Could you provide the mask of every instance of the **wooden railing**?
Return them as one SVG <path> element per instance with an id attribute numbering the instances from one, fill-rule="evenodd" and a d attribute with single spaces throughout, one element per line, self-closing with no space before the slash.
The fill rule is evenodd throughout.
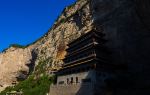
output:
<path id="1" fill-rule="evenodd" d="M 66 63 L 64 66 L 75 63 L 80 63 L 82 61 L 83 62 L 89 60 L 87 59 L 92 59 L 96 58 L 96 54 L 91 54 L 89 55 L 84 57 L 70 62 Z"/>

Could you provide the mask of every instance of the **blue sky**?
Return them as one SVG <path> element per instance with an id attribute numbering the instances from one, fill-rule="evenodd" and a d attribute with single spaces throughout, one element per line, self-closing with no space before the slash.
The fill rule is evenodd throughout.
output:
<path id="1" fill-rule="evenodd" d="M 39 38 L 47 32 L 49 28 L 53 25 L 54 22 L 61 13 L 65 6 L 67 6 L 75 2 L 75 0 L 0 0 L 0 51 L 1 51 L 6 48 L 11 44 L 17 43 L 18 44 L 22 45 L 26 45 L 33 42 L 34 41 Z"/>

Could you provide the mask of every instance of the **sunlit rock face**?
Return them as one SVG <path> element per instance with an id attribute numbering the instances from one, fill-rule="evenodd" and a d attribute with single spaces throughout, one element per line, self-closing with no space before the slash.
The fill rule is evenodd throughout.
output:
<path id="1" fill-rule="evenodd" d="M 35 68 L 42 60 L 47 60 L 47 63 L 44 68 L 46 72 L 47 72 L 53 69 L 59 69 L 63 63 L 61 59 L 63 59 L 66 54 L 65 49 L 67 48 L 67 44 L 73 40 L 90 31 L 92 27 L 94 27 L 105 34 L 105 38 L 107 41 L 106 46 L 111 53 L 111 59 L 113 64 L 126 64 L 128 68 L 124 73 L 131 77 L 126 79 L 131 79 L 133 84 L 129 86 L 135 88 L 133 87 L 141 88 L 145 87 L 149 85 L 149 73 L 150 65 L 149 67 L 150 59 L 150 45 L 149 43 L 150 39 L 149 22 L 150 24 L 149 13 L 149 5 L 150 5 L 148 0 L 78 0 L 75 4 L 66 8 L 65 9 L 60 16 L 51 29 L 49 29 L 48 33 L 34 43 L 23 49 L 19 48 L 14 48 L 12 47 L 0 54 L 0 90 L 6 87 L 11 85 L 12 82 L 17 80 L 18 73 L 21 71 L 25 71 L 28 73 L 32 71 L 36 72 Z M 121 89 L 122 93 L 117 95 L 130 95 L 125 93 L 129 91 L 126 89 Z M 132 95 L 137 95 L 134 89 Z M 142 93 L 142 90 L 139 90 L 137 93 Z M 124 75 L 120 71 L 119 74 Z"/>
<path id="2" fill-rule="evenodd" d="M 67 48 L 67 44 L 71 41 L 78 38 L 81 35 L 87 32 L 91 29 L 92 20 L 91 15 L 89 4 L 89 1 L 84 0 L 80 0 L 73 5 L 66 8 L 64 10 L 60 16 L 51 29 L 49 29 L 48 33 L 43 36 L 43 37 L 27 47 L 23 49 L 19 48 L 10 48 L 0 54 L 0 89 L 4 89 L 5 87 L 10 86 L 12 82 L 17 80 L 17 78 L 16 78 L 20 72 L 21 71 L 25 71 L 28 73 L 32 71 L 36 72 L 37 76 L 38 76 L 42 73 L 38 73 L 38 70 L 35 70 L 34 66 L 35 67 L 41 63 L 39 62 L 46 60 L 46 63 L 44 67 L 45 71 L 45 72 L 49 72 L 51 70 L 55 69 L 59 69 L 63 63 L 62 59 L 65 57 L 66 53 L 65 49 Z"/>
<path id="3" fill-rule="evenodd" d="M 16 77 L 17 77 L 19 72 L 22 71 L 30 72 L 29 71 L 29 69 L 27 65 L 28 64 L 31 62 L 32 56 L 30 50 L 31 49 L 21 49 L 10 47 L 12 48 L 10 48 L 5 52 L 1 54 L 0 55 L 0 86 L 1 84 L 0 90 L 1 90 L 12 83 L 14 81 L 16 81 Z"/>

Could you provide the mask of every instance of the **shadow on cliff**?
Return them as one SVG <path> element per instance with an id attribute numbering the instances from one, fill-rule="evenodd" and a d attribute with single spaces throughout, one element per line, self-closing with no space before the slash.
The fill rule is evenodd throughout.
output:
<path id="1" fill-rule="evenodd" d="M 28 65 L 27 65 L 29 68 L 29 73 L 30 75 L 33 71 L 35 66 L 35 62 L 37 58 L 37 53 L 34 49 L 31 54 L 32 56 L 31 63 Z"/>
<path id="2" fill-rule="evenodd" d="M 29 75 L 33 72 L 35 66 L 35 62 L 37 58 L 37 54 L 35 50 L 34 49 L 31 53 L 32 59 L 31 59 L 29 64 L 27 64 L 27 66 L 29 69 L 28 73 L 27 71 L 20 71 L 18 76 L 16 77 L 18 81 L 20 81 L 25 80 L 28 76 Z"/>
<path id="3" fill-rule="evenodd" d="M 105 79 L 101 82 L 99 81 L 95 84 L 93 84 L 97 87 L 92 89 L 97 92 L 92 94 L 88 90 L 84 89 L 87 87 L 83 84 L 81 84 L 81 86 L 79 90 L 76 95 L 144 95 L 148 95 L 150 94 L 149 81 L 145 81 L 149 79 L 148 75 L 150 71 L 148 69 L 150 66 L 148 64 L 150 61 L 149 55 L 150 51 L 148 42 L 150 37 L 147 36 L 149 36 L 150 16 L 150 1 L 148 0 L 120 0 L 120 3 L 119 0 L 91 0 L 92 3 L 91 3 L 90 7 L 92 14 L 95 26 L 99 28 L 103 26 L 106 28 L 106 32 L 108 32 L 108 35 L 115 33 L 116 37 L 112 38 L 115 39 L 121 39 L 119 44 L 119 40 L 112 44 L 119 46 L 116 48 L 121 49 L 115 52 L 119 53 L 117 52 L 119 51 L 120 54 L 112 56 L 114 57 L 112 58 L 116 58 L 114 62 L 111 63 L 123 64 L 122 63 L 127 65 L 128 69 L 125 71 L 117 71 L 117 70 L 114 72 L 115 78 L 109 78 Z M 115 6 L 114 2 L 119 2 L 119 3 L 116 4 L 124 4 L 122 5 L 115 5 L 118 6 L 122 6 L 116 9 L 112 7 Z M 88 92 L 90 93 L 87 94 L 82 94 L 87 91 Z M 144 37 L 145 33 L 146 34 L 148 35 Z M 137 40 L 134 42 L 135 38 Z M 147 84 L 142 84 L 145 82 Z M 114 27 L 115 31 L 113 29 Z M 118 48 L 119 47 L 120 44 L 120 48 Z M 145 86 L 148 85 L 148 87 Z M 122 38 L 124 37 L 125 39 Z"/>
<path id="4" fill-rule="evenodd" d="M 130 78 L 128 74 L 128 76 L 122 75 L 115 76 L 115 78 L 109 77 L 112 75 L 103 75 L 107 77 L 105 77 L 100 79 L 98 79 L 99 76 L 99 78 L 102 76 L 97 75 L 96 77 L 97 77 L 96 82 L 82 83 L 80 87 L 80 88 L 75 95 L 121 95 L 119 94 L 124 95 L 129 95 L 129 91 L 132 90 L 134 83 L 134 79 L 130 79 L 134 77 L 131 77 L 130 75 Z M 126 73 L 121 73 L 124 74 Z M 89 77 L 88 75 L 87 78 Z M 101 73 L 103 73 L 102 71 Z"/>

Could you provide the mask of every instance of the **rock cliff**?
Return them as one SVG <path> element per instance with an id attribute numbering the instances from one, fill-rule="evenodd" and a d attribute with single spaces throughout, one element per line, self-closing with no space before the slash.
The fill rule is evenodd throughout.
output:
<path id="1" fill-rule="evenodd" d="M 38 76 L 44 72 L 48 73 L 50 71 L 54 69 L 59 69 L 63 63 L 61 59 L 65 57 L 67 45 L 72 40 L 76 39 L 85 33 L 89 31 L 94 27 L 101 31 L 106 35 L 105 38 L 107 41 L 106 46 L 111 52 L 111 59 L 113 64 L 124 64 L 127 66 L 127 70 L 123 72 L 117 72 L 116 74 L 124 75 L 124 73 L 128 75 L 127 79 L 129 79 L 132 84 L 128 85 L 128 88 L 124 88 L 124 84 L 122 84 L 121 89 L 116 88 L 114 91 L 115 95 L 130 95 L 129 93 L 130 91 L 132 95 L 136 95 L 145 92 L 149 93 L 150 77 L 149 78 L 150 70 L 149 72 L 150 66 L 149 67 L 150 59 L 150 47 L 149 43 L 150 39 L 149 25 L 150 21 L 149 14 L 149 9 L 150 2 L 147 0 L 78 0 L 76 3 L 64 9 L 64 10 L 60 16 L 51 29 L 49 29 L 48 33 L 38 40 L 32 44 L 25 48 L 12 47 L 8 49 L 4 52 L 0 54 L 0 89 L 4 88 L 7 86 L 11 85 L 12 82 L 15 81 L 20 71 L 25 71 L 28 73 L 32 72 Z M 43 62 L 47 64 L 41 65 L 44 67 L 39 69 L 39 65 Z M 121 82 L 124 83 L 129 82 L 126 80 Z M 132 91 L 129 90 L 132 89 Z"/>
<path id="2" fill-rule="evenodd" d="M 6 50 L 6 51 L 1 53 L 0 56 L 0 90 L 2 90 L 6 87 L 12 85 L 12 82 L 17 80 L 17 78 L 21 72 L 22 71 L 24 71 L 28 73 L 34 70 L 34 74 L 37 74 L 37 76 L 45 72 L 47 73 L 52 70 L 55 69 L 59 69 L 63 63 L 61 59 L 63 59 L 64 58 L 66 53 L 65 50 L 67 47 L 67 43 L 72 40 L 77 38 L 81 35 L 89 31 L 91 28 L 92 21 L 90 12 L 89 1 L 84 0 L 80 0 L 74 4 L 70 6 L 66 7 L 60 16 L 51 29 L 49 29 L 48 33 L 38 40 L 25 48 L 15 47 L 11 47 Z M 41 63 L 41 61 L 45 61 L 45 63 L 44 70 L 39 71 L 38 67 Z"/>

